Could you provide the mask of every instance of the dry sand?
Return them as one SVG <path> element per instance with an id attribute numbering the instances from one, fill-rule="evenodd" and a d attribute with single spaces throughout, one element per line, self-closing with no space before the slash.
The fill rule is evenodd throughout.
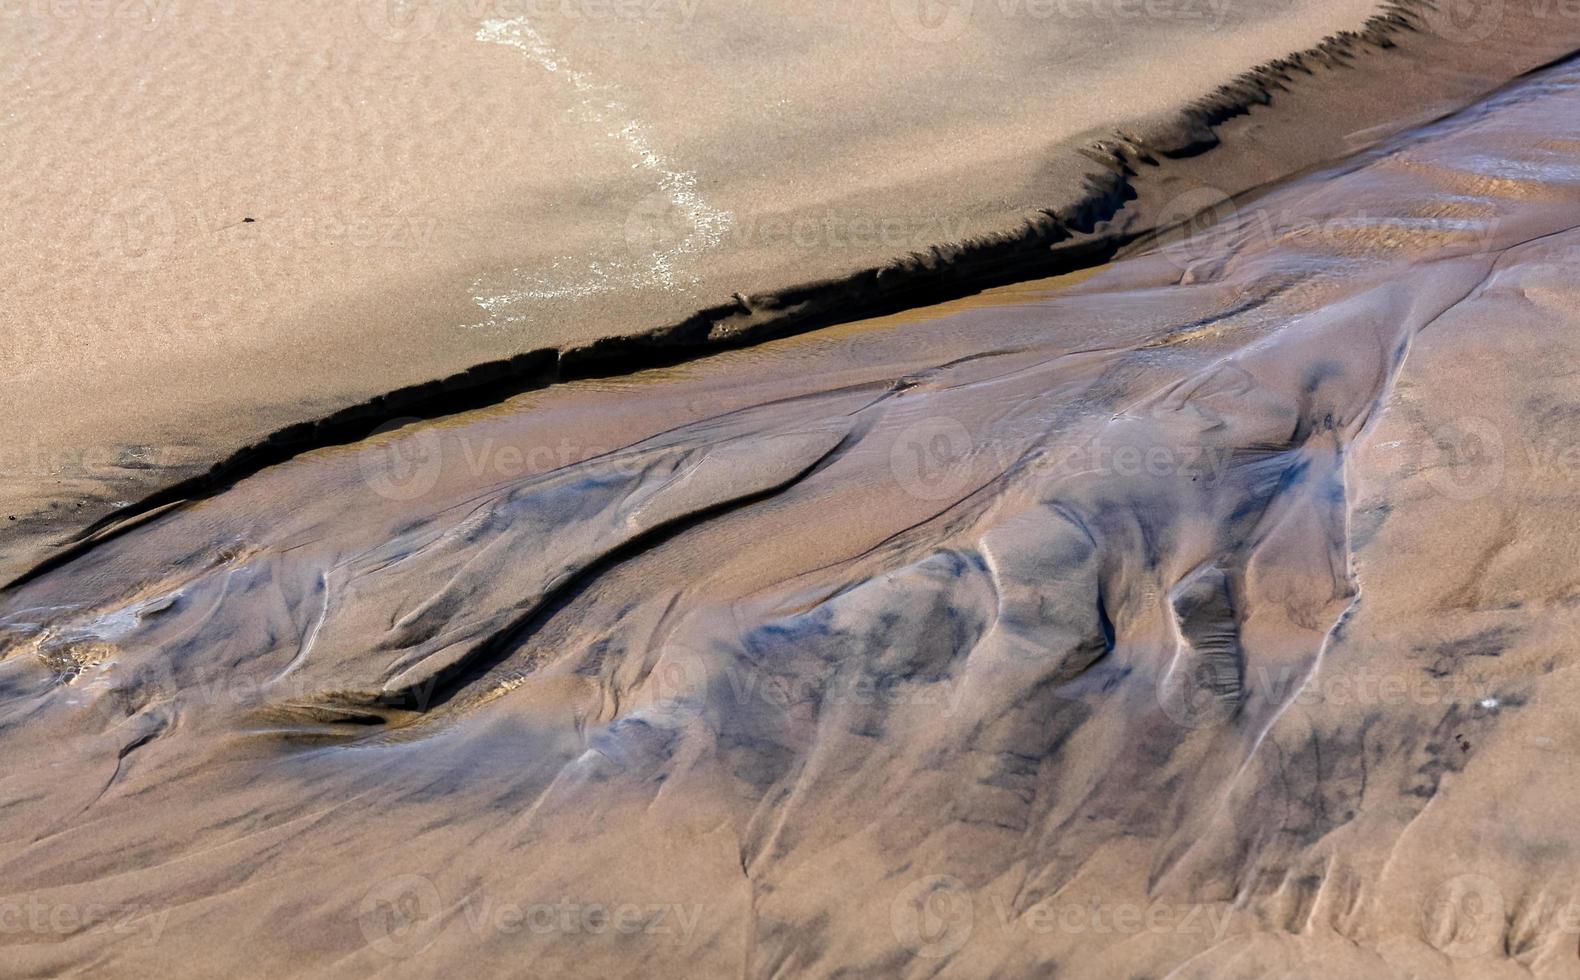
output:
<path id="1" fill-rule="evenodd" d="M 431 976 L 455 970 L 550 976 L 1576 977 L 1580 971 L 1574 659 L 1580 540 L 1573 526 L 1580 188 L 1580 66 L 1548 71 L 1471 110 L 1274 189 L 1144 254 L 1002 300 L 784 339 L 662 370 L 554 386 L 491 408 L 304 455 L 121 535 L 1 597 L 0 736 L 8 763 L 0 822 L 0 946 L 9 974 Z"/>
<path id="2" fill-rule="evenodd" d="M 1179 109 L 1249 68 L 1362 24 L 1378 8 L 1368 0 L 1187 2 L 812 3 L 399 0 L 198 4 L 189 0 L 14 0 L 0 7 L 3 287 L 0 518 L 17 517 L 0 543 L 0 576 L 9 577 L 88 523 L 279 428 L 486 360 L 660 328 L 708 308 L 732 331 L 808 312 L 785 288 L 880 267 L 912 252 L 1018 229 L 1083 201 L 1097 218 L 1139 193 L 1108 233 L 1123 233 L 1202 204 L 1201 184 L 1234 194 L 1374 139 L 1390 125 L 1458 105 L 1574 46 L 1580 24 L 1562 4 L 1498 4 L 1495 19 L 1454 19 L 1412 2 L 1411 27 L 1384 25 L 1374 40 L 1349 38 L 1283 72 L 1295 82 L 1278 109 L 1224 122 L 1234 160 L 1173 160 L 1161 171 L 1133 157 L 1198 141 L 1203 131 L 1180 127 Z M 874 301 L 833 291 L 811 306 L 849 319 Z M 1089 159 L 1077 151 L 1122 126 L 1140 141 Z M 1265 96 L 1260 81 L 1212 101 L 1228 107 Z M 1117 158 L 1144 171 L 1136 189 L 1114 184 Z"/>

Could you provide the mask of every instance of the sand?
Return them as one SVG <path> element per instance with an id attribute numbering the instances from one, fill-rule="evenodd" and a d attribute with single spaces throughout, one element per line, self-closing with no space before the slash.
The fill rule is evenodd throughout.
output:
<path id="1" fill-rule="evenodd" d="M 1275 187 L 1100 270 L 934 311 L 782 339 L 667 368 L 556 385 L 491 407 L 304 454 L 123 533 L 1 595 L 0 724 L 8 805 L 0 809 L 0 950 L 12 975 L 434 975 L 462 967 L 487 974 L 658 976 L 1570 977 L 1580 973 L 1571 645 L 1576 609 L 1573 446 L 1580 67 L 1566 63 L 1456 115 Z"/>
<path id="2" fill-rule="evenodd" d="M 795 292 L 796 286 L 869 274 L 919 252 L 938 289 L 959 291 L 1012 269 L 998 251 L 964 262 L 952 247 L 1038 226 L 1085 228 L 1104 246 L 1201 205 L 1264 183 L 1380 138 L 1391 127 L 1457 107 L 1575 45 L 1580 23 L 1560 5 L 1501 4 L 1496 21 L 1456 20 L 1423 7 L 1225 94 L 1214 92 L 1246 70 L 1368 23 L 1372 2 L 979 3 L 936 7 L 895 3 L 516 3 L 425 0 L 270 4 L 25 0 L 3 10 L 5 188 L 0 247 L 5 264 L 0 503 L 0 577 L 10 578 L 92 523 L 279 430 L 488 360 L 689 324 L 664 342 L 709 340 L 716 320 L 726 335 L 916 302 L 915 262 L 886 286 Z M 1233 153 L 1169 159 L 1220 137 L 1179 115 L 1200 98 Z M 1051 256 L 1035 234 L 1010 251 L 1048 275 L 1092 258 Z M 1265 101 L 1271 84 L 1277 104 L 1242 117 L 1222 110 Z M 360 438 L 388 417 L 373 410 L 351 437 Z"/>

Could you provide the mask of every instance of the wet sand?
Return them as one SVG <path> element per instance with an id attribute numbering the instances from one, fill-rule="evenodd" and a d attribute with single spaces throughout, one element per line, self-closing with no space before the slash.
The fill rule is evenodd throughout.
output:
<path id="1" fill-rule="evenodd" d="M 1087 261 L 1137 232 L 1372 142 L 1400 124 L 1451 110 L 1580 43 L 1580 23 L 1562 4 L 1498 4 L 1494 17 L 1453 18 L 1412 0 L 1401 14 L 1368 2 L 943 5 L 935 22 L 913 3 L 624 4 L 369 0 L 346 4 L 28 1 L 2 11 L 6 111 L 0 114 L 7 206 L 0 215 L 0 253 L 6 264 L 0 399 L 0 577 L 9 578 L 93 522 L 286 427 L 524 350 L 558 354 L 603 339 L 661 330 L 661 346 L 684 347 L 966 291 L 997 275 L 1045 276 Z M 352 439 L 382 422 L 376 410 Z"/>
<path id="2" fill-rule="evenodd" d="M 0 736 L 7 759 L 0 850 L 0 943 L 10 972 L 426 976 L 452 968 L 539 975 L 1290 976 L 1575 976 L 1580 967 L 1574 786 L 1575 451 L 1580 68 L 1567 64 L 1347 161 L 1290 181 L 1110 267 L 959 308 L 769 342 L 660 370 L 556 385 L 495 406 L 301 456 L 134 528 L 0 596 Z"/>

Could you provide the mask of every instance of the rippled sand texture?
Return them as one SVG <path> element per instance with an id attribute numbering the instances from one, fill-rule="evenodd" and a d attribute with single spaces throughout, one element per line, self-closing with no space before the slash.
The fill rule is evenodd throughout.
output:
<path id="1" fill-rule="evenodd" d="M 1556 70 L 1382 151 L 1269 193 L 1228 221 L 1029 303 L 811 335 L 616 381 L 567 384 L 482 412 L 299 458 L 137 529 L 3 596 L 1 901 L 26 927 L 0 931 L 7 971 L 433 975 L 459 965 L 510 975 L 879 975 L 1184 977 L 1577 975 L 1577 710 L 1573 420 L 1580 414 L 1574 272 L 1580 215 L 1580 67 Z"/>

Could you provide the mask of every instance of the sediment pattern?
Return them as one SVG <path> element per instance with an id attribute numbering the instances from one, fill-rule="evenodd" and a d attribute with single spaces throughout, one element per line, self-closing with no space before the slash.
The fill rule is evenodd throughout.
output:
<path id="1" fill-rule="evenodd" d="M 76 915 L 65 927 L 0 933 L 18 975 L 78 969 L 428 975 L 450 962 L 531 974 L 1163 976 L 1575 974 L 1576 833 L 1562 803 L 1573 786 L 1572 636 L 1579 587 L 1564 434 L 1577 398 L 1573 257 L 1580 242 L 1580 69 L 1563 65 L 1462 114 L 1264 195 L 1255 204 L 1035 303 L 772 342 L 666 370 L 557 385 L 496 407 L 304 455 L 154 518 L 10 589 L 0 600 L 0 720 L 10 804 L 0 809 L 0 892 Z M 130 912 L 124 932 L 81 911 L 90 905 Z"/>

